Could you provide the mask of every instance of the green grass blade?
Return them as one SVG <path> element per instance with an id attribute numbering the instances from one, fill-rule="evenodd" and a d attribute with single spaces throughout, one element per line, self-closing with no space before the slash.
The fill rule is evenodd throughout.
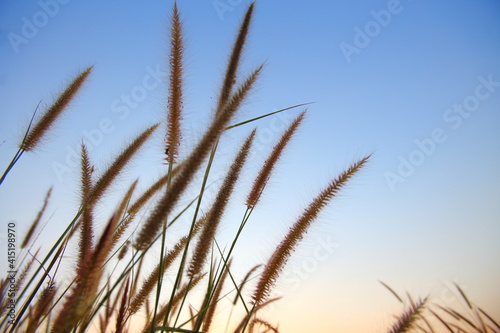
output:
<path id="1" fill-rule="evenodd" d="M 299 104 L 282 109 L 273 112 L 257 117 L 251 119 L 232 125 L 225 128 L 225 130 L 227 130 L 244 125 L 269 116 L 288 110 L 303 106 L 311 104 L 315 102 L 308 102 L 310 103 L 305 103 Z"/>

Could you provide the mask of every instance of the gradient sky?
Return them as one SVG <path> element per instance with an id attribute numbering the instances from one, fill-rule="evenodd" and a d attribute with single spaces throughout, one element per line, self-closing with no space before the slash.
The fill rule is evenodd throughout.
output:
<path id="1" fill-rule="evenodd" d="M 495 0 L 310 1 L 257 1 L 255 18 L 244 60 L 243 75 L 265 61 L 264 76 L 237 119 L 243 120 L 298 103 L 313 102 L 303 125 L 272 180 L 240 246 L 241 270 L 266 260 L 291 223 L 325 183 L 356 159 L 373 152 L 372 162 L 326 210 L 301 244 L 276 288 L 276 294 L 286 298 L 262 314 L 273 323 L 280 323 L 281 332 L 387 332 L 394 314 L 402 309 L 394 297 L 377 282 L 382 280 L 401 293 L 408 291 L 415 297 L 430 295 L 437 304 L 448 305 L 456 298 L 450 288 L 457 281 L 472 299 L 496 318 L 500 318 L 500 55 L 500 2 Z M 92 64 L 95 68 L 87 86 L 43 148 L 32 154 L 25 154 L 0 189 L 1 221 L 17 220 L 19 233 L 25 231 L 41 204 L 45 191 L 53 184 L 54 196 L 49 211 L 53 215 L 44 237 L 48 237 L 62 229 L 78 203 L 78 175 L 71 158 L 83 138 L 93 135 L 92 156 L 101 170 L 126 141 L 148 125 L 163 119 L 165 90 L 155 79 L 165 70 L 169 15 L 173 1 L 77 1 L 30 1 L 0 1 L 0 167 L 5 168 L 15 152 L 21 134 L 39 100 L 48 104 L 72 75 Z M 231 42 L 246 7 L 247 1 L 179 1 L 186 34 L 186 88 L 184 150 L 188 150 L 209 120 Z M 243 200 L 255 172 L 284 125 L 298 114 L 297 110 L 258 123 L 257 154 L 236 198 Z M 132 180 L 141 169 L 144 185 L 162 173 L 162 168 L 155 167 L 162 157 L 162 138 L 158 136 L 127 175 Z M 99 137 L 96 133 L 103 119 L 108 119 L 108 132 Z M 250 127 L 227 134 L 230 139 L 240 139 Z M 68 166 L 67 172 L 54 172 L 55 163 Z M 127 105 L 122 96 L 135 93 L 136 99 Z M 221 149 L 221 160 L 235 149 Z M 232 209 L 242 214 L 242 202 Z M 223 231 L 231 230 L 231 224 L 227 222 Z"/>

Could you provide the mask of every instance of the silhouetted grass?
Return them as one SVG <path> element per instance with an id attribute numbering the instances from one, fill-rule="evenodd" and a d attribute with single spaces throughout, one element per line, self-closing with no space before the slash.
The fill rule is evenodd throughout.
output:
<path id="1" fill-rule="evenodd" d="M 24 239 L 21 247 L 29 250 L 19 261 L 16 297 L 17 301 L 15 321 L 4 315 L 0 321 L 0 332 L 85 332 L 97 329 L 102 332 L 136 332 L 140 326 L 143 332 L 208 332 L 217 318 L 227 324 L 226 331 L 243 332 L 279 332 L 279 324 L 261 317 L 261 310 L 281 298 L 272 296 L 274 286 L 289 259 L 319 214 L 360 170 L 369 162 L 371 154 L 355 162 L 338 176 L 333 178 L 302 212 L 265 263 L 248 269 L 248 273 L 238 282 L 231 263 L 245 259 L 233 256 L 234 249 L 241 238 L 281 156 L 306 117 L 306 111 L 301 112 L 289 125 L 266 158 L 247 195 L 240 223 L 232 239 L 222 240 L 217 237 L 229 203 L 233 201 L 235 188 L 244 175 L 248 157 L 258 129 L 250 129 L 247 138 L 234 146 L 239 148 L 216 194 L 211 198 L 206 189 L 219 144 L 225 139 L 224 132 L 237 129 L 245 131 L 247 124 L 258 124 L 256 120 L 305 105 L 295 105 L 234 124 L 234 119 L 260 76 L 263 67 L 259 66 L 244 77 L 239 76 L 240 63 L 251 25 L 255 5 L 251 2 L 243 19 L 231 51 L 212 120 L 199 140 L 183 159 L 179 154 L 182 130 L 184 32 L 178 9 L 174 4 L 171 22 L 169 96 L 166 111 L 164 158 L 158 162 L 159 166 L 168 164 L 167 171 L 141 193 L 136 193 L 136 186 L 142 175 L 138 174 L 121 196 L 120 202 L 101 231 L 94 222 L 103 220 L 95 206 L 108 204 L 105 194 L 119 182 L 125 182 L 124 171 L 130 162 L 155 134 L 160 124 L 149 126 L 127 144 L 104 171 L 95 170 L 91 155 L 83 143 L 81 149 L 80 207 L 55 242 L 42 251 L 33 249 L 38 226 L 50 201 L 50 189 L 40 211 Z M 410 303 L 389 332 L 408 332 L 422 328 L 419 323 L 431 314 L 451 332 L 499 332 L 499 325 L 482 310 L 471 303 L 459 288 L 470 313 L 462 313 L 443 307 L 440 313 L 429 308 L 427 299 Z M 1 184 L 24 152 L 31 152 L 42 144 L 45 137 L 91 73 L 92 66 L 77 76 L 48 110 L 37 120 L 32 119 L 17 152 L 0 179 Z M 9 281 L 5 277 L 0 281 L 1 309 L 4 314 L 8 306 L 6 294 Z M 178 223 L 183 233 L 175 242 L 167 238 L 173 223 Z M 70 246 L 79 252 L 76 260 L 64 256 Z M 197 194 L 185 205 L 187 188 L 197 189 Z M 229 300 L 231 311 L 219 311 L 220 301 Z M 209 209 L 201 210 L 201 201 L 210 203 Z M 68 277 L 64 272 L 76 265 Z M 402 302 L 402 298 L 385 285 Z M 201 180 L 194 176 L 201 173 Z"/>

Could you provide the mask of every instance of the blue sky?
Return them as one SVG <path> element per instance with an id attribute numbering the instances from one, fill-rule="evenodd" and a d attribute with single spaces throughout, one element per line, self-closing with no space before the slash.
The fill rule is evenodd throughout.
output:
<path id="1" fill-rule="evenodd" d="M 398 290 L 422 296 L 432 292 L 438 300 L 446 298 L 452 280 L 461 284 L 473 300 L 499 318 L 500 242 L 500 153 L 500 3 L 496 1 L 291 1 L 258 1 L 242 72 L 246 73 L 265 61 L 264 75 L 238 117 L 242 120 L 295 104 L 312 102 L 305 122 L 273 179 L 240 250 L 254 263 L 264 261 L 300 211 L 325 183 L 358 157 L 374 152 L 373 160 L 340 197 L 329 206 L 287 267 L 289 274 L 277 284 L 286 299 L 266 315 L 287 333 L 317 324 L 316 331 L 364 332 L 368 329 L 382 331 L 390 325 L 390 314 L 401 308 L 377 280 L 381 279 Z M 78 201 L 78 175 L 71 163 L 71 150 L 77 150 L 82 138 L 93 144 L 92 155 L 100 168 L 138 131 L 155 122 L 163 120 L 165 93 L 160 77 L 166 63 L 170 1 L 43 1 L 0 2 L 0 153 L 2 169 L 13 156 L 23 128 L 39 100 L 48 103 L 74 74 L 90 65 L 96 66 L 87 86 L 43 148 L 32 154 L 25 155 L 0 189 L 2 220 L 17 220 L 21 231 L 33 218 L 49 185 L 55 186 L 52 223 L 63 226 Z M 184 150 L 188 150 L 209 120 L 231 42 L 246 7 L 246 1 L 179 1 L 186 34 L 186 114 Z M 145 185 L 163 169 L 151 166 L 162 158 L 162 138 L 158 136 L 127 175 L 133 178 L 139 169 Z M 258 153 L 263 159 L 282 128 L 298 111 L 259 122 Z M 256 157 L 249 169 L 249 179 L 240 186 L 242 199 L 250 185 L 253 173 L 261 161 Z M 323 243 L 337 244 L 322 261 L 315 257 Z M 227 134 L 230 139 L 240 139 L 250 128 Z M 70 168 L 58 175 L 54 170 L 55 161 Z M 97 132 L 104 118 L 107 132 Z M 231 144 L 221 154 L 232 154 Z M 132 96 L 132 103 L 125 102 L 124 95 Z M 313 314 L 303 312 L 316 306 Z M 364 315 L 366 322 L 355 320 Z"/>

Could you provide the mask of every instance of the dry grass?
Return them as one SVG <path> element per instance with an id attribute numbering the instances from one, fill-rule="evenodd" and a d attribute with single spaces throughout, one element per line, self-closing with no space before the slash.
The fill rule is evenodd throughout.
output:
<path id="1" fill-rule="evenodd" d="M 124 171 L 130 162 L 155 134 L 159 124 L 150 126 L 133 139 L 103 171 L 95 170 L 91 155 L 84 144 L 81 149 L 80 205 L 74 217 L 51 246 L 34 251 L 39 223 L 44 221 L 44 212 L 50 203 L 50 189 L 41 209 L 23 241 L 23 255 L 18 259 L 17 302 L 15 317 L 3 316 L 0 321 L 0 332 L 87 332 L 92 329 L 104 332 L 136 332 L 138 324 L 144 332 L 210 332 L 216 320 L 227 322 L 226 332 L 279 332 L 279 326 L 262 316 L 262 309 L 281 299 L 273 296 L 273 288 L 286 264 L 319 214 L 368 162 L 371 155 L 362 158 L 332 180 L 305 208 L 265 263 L 249 269 L 242 278 L 231 269 L 238 260 L 232 253 L 263 193 L 275 167 L 306 115 L 305 111 L 299 114 L 284 132 L 267 158 L 263 159 L 262 167 L 248 193 L 241 220 L 233 238 L 226 240 L 218 236 L 229 203 L 235 200 L 234 190 L 245 173 L 246 164 L 257 130 L 250 131 L 245 140 L 241 143 L 217 193 L 211 198 L 206 189 L 220 142 L 225 142 L 225 131 L 248 130 L 244 125 L 298 107 L 293 106 L 235 124 L 233 120 L 251 92 L 262 71 L 261 65 L 244 77 L 239 74 L 241 60 L 250 28 L 255 5 L 251 2 L 243 19 L 230 54 L 211 122 L 192 149 L 180 159 L 183 94 L 183 29 L 178 10 L 174 4 L 171 23 L 169 95 L 164 137 L 166 158 L 159 161 L 159 167 L 168 164 L 167 171 L 141 193 L 135 194 L 140 174 L 128 186 L 112 215 L 104 220 L 96 206 L 108 204 L 106 195 L 120 181 L 125 182 Z M 470 302 L 459 288 L 470 313 L 464 314 L 448 308 L 430 309 L 426 300 L 411 303 L 388 332 L 433 331 L 425 316 L 435 316 L 449 332 L 500 332 L 500 326 L 481 309 Z M 0 179 L 1 185 L 24 152 L 30 152 L 42 144 L 44 138 L 91 74 L 92 66 L 75 78 L 57 100 L 33 125 L 29 125 L 19 149 Z M 5 314 L 10 303 L 7 295 L 9 280 L 3 276 L 0 282 L 1 310 Z M 78 252 L 76 259 L 66 256 L 69 247 Z M 170 231 L 174 223 L 182 233 L 180 238 Z M 210 202 L 209 209 L 202 210 L 202 202 Z M 189 187 L 198 191 L 194 196 L 186 191 Z M 402 302 L 395 292 L 386 285 Z"/>

